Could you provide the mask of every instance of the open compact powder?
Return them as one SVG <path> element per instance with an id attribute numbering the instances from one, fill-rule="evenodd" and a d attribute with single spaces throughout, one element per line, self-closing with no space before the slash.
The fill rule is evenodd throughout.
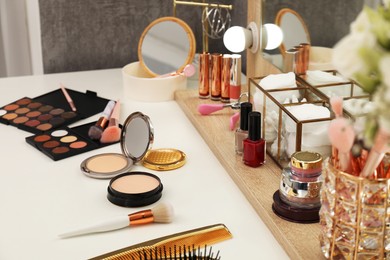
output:
<path id="1" fill-rule="evenodd" d="M 161 198 L 162 194 L 163 186 L 159 178 L 151 173 L 143 172 L 129 172 L 118 175 L 111 180 L 108 189 L 108 193 L 107 197 L 109 201 L 116 205 L 128 207 L 134 207 L 145 206 L 153 203 L 157 201 Z"/>
<path id="2" fill-rule="evenodd" d="M 121 154 L 115 153 L 107 153 L 105 154 L 100 154 L 89 158 L 82 162 L 81 167 L 82 170 L 87 176 L 97 178 L 109 178 L 130 170 L 133 164 L 133 160 L 130 160 Z"/>
<path id="3" fill-rule="evenodd" d="M 86 175 L 93 178 L 106 179 L 111 178 L 119 174 L 127 172 L 132 168 L 134 164 L 141 160 L 150 148 L 153 142 L 153 135 L 154 137 L 153 129 L 149 117 L 139 112 L 133 112 L 126 120 L 122 129 L 120 141 L 122 153 L 105 153 L 96 155 L 88 158 L 83 161 L 80 166 L 82 172 Z"/>

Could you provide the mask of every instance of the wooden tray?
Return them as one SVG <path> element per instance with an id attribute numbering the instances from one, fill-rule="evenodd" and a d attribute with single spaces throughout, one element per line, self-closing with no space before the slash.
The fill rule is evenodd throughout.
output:
<path id="1" fill-rule="evenodd" d="M 234 145 L 234 131 L 229 131 L 229 120 L 231 115 L 238 111 L 227 108 L 204 117 L 197 112 L 197 106 L 202 103 L 214 103 L 210 100 L 199 99 L 197 90 L 191 88 L 190 90 L 178 91 L 175 94 L 176 101 L 209 146 L 236 184 L 241 190 L 263 221 L 271 231 L 275 237 L 285 250 L 291 259 L 320 259 L 324 258 L 320 248 L 319 238 L 320 228 L 319 224 L 299 224 L 286 221 L 276 216 L 272 210 L 273 194 L 278 189 L 280 180 L 281 170 L 273 160 L 268 156 L 266 164 L 258 168 L 252 168 L 242 164 L 241 157 L 235 154 Z"/>

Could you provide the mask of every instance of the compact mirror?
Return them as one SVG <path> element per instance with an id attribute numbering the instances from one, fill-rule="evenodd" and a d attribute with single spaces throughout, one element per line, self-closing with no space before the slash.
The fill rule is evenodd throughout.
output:
<path id="1" fill-rule="evenodd" d="M 195 37 L 190 27 L 183 21 L 175 17 L 164 17 L 157 19 L 147 26 L 141 36 L 138 47 L 138 56 L 141 66 L 152 76 L 162 75 L 176 71 L 181 71 L 188 64 L 192 63 L 195 53 Z"/>
<path id="2" fill-rule="evenodd" d="M 124 123 L 122 134 L 121 143 L 122 152 L 128 157 L 137 162 L 141 160 L 150 148 L 153 142 L 154 138 L 154 133 L 152 125 L 150 121 L 149 117 L 140 112 L 134 112 L 128 117 Z"/>
<path id="3" fill-rule="evenodd" d="M 106 153 L 95 155 L 84 160 L 80 166 L 82 172 L 89 177 L 101 179 L 107 179 L 129 171 L 133 168 L 134 164 L 140 161 L 151 147 L 154 139 L 154 131 L 151 123 L 149 117 L 139 112 L 134 112 L 126 119 L 122 129 L 120 142 L 121 144 L 122 153 Z"/>
<path id="4" fill-rule="evenodd" d="M 282 55 L 284 55 L 286 50 L 288 50 L 302 43 L 310 43 L 310 35 L 303 19 L 298 13 L 293 10 L 288 8 L 284 8 L 279 11 L 276 16 L 275 23 L 283 30 L 284 38 L 279 48 Z"/>

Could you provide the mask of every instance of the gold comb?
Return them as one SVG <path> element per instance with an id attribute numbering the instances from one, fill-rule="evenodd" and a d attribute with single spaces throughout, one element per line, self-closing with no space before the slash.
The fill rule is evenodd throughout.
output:
<path id="1" fill-rule="evenodd" d="M 151 240 L 141 243 L 124 248 L 99 256 L 89 259 L 92 260 L 136 260 L 151 259 L 148 257 L 153 257 L 152 254 L 156 254 L 158 257 L 162 257 L 161 252 L 177 250 L 175 248 L 185 248 L 189 246 L 196 248 L 203 247 L 232 238 L 232 235 L 224 224 L 217 224 L 203 227 L 174 234 Z"/>

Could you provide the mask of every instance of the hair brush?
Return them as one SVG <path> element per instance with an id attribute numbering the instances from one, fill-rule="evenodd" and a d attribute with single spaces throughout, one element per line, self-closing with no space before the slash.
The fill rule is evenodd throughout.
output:
<path id="1" fill-rule="evenodd" d="M 137 252 L 135 257 L 128 258 L 133 260 L 137 259 L 142 260 L 220 260 L 222 256 L 219 256 L 219 250 L 215 255 L 212 251 L 212 246 L 208 250 L 206 245 L 203 250 L 199 247 L 197 248 L 193 245 L 192 247 L 178 246 L 180 247 L 168 248 L 163 247 L 161 248 L 154 247 L 156 248 L 143 249 Z"/>
<path id="2" fill-rule="evenodd" d="M 107 260 L 155 260 L 159 259 L 164 260 L 185 259 L 189 260 L 194 259 L 196 260 L 205 259 L 213 260 L 218 258 L 207 258 L 207 256 L 203 256 L 197 255 L 192 258 L 188 258 L 188 254 L 194 255 L 194 253 L 188 245 L 192 245 L 192 249 L 203 247 L 228 239 L 232 238 L 230 231 L 222 224 L 217 224 L 215 225 L 207 226 L 174 234 L 151 240 L 138 244 L 117 250 L 91 259 L 92 260 L 104 259 Z M 163 252 L 167 252 L 165 257 Z M 181 254 L 183 258 L 179 258 Z"/>

